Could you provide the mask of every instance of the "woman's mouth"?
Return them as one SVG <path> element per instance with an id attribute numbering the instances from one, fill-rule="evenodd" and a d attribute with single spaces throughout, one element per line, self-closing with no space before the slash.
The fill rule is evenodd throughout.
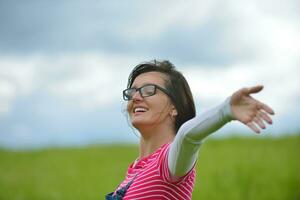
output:
<path id="1" fill-rule="evenodd" d="M 148 111 L 148 109 L 144 107 L 136 107 L 133 109 L 133 113 L 136 113 L 134 114 L 139 113 L 143 113 Z"/>

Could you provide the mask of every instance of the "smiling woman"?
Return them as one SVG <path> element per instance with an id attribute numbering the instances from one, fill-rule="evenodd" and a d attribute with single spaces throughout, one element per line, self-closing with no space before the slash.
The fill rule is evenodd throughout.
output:
<path id="1" fill-rule="evenodd" d="M 200 115 L 196 116 L 193 98 L 188 83 L 182 74 L 176 70 L 174 66 L 168 61 L 154 61 L 141 64 L 135 67 L 129 77 L 127 88 L 123 92 L 123 96 L 124 100 L 128 101 L 127 108 L 131 123 L 141 133 L 139 157 L 129 166 L 125 180 L 120 184 L 114 192 L 106 195 L 106 199 L 144 199 L 191 199 L 195 180 L 195 166 L 199 150 L 204 138 L 232 120 L 237 120 L 248 126 L 249 128 L 258 133 L 260 132 L 259 128 L 264 129 L 265 125 L 264 122 L 271 124 L 272 120 L 268 114 L 274 114 L 273 110 L 265 104 L 251 97 L 250 94 L 260 92 L 264 86 L 258 86 L 247 88 L 242 88 L 234 93 L 218 106 Z"/>

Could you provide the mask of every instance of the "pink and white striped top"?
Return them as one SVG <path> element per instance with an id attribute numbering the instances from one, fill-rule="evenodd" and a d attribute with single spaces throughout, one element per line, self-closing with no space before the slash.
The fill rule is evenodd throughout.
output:
<path id="1" fill-rule="evenodd" d="M 137 173 L 137 175 L 132 184 L 127 191 L 123 199 L 126 200 L 154 200 L 190 200 L 192 196 L 193 186 L 194 188 L 195 172 L 195 167 L 183 177 L 175 182 L 171 180 L 168 167 L 168 163 L 167 159 L 170 143 L 169 143 L 162 146 L 152 154 L 140 160 L 136 163 L 133 163 L 129 166 L 125 180 L 121 183 L 118 189 L 126 185 Z"/>

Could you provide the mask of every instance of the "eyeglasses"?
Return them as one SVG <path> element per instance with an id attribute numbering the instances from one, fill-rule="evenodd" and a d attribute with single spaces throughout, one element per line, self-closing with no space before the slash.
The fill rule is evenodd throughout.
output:
<path id="1" fill-rule="evenodd" d="M 166 94 L 170 97 L 171 97 L 170 93 L 165 89 L 157 85 L 153 84 L 147 84 L 139 88 L 128 88 L 123 91 L 123 99 L 127 101 L 132 100 L 135 93 L 138 92 L 143 97 L 147 97 L 152 96 L 156 94 L 156 90 L 158 89 L 165 93 Z"/>

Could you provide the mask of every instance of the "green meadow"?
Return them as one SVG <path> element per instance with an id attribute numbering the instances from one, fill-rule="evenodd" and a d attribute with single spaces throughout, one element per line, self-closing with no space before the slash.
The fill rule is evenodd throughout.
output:
<path id="1" fill-rule="evenodd" d="M 71 148 L 59 148 L 25 151 L 0 150 L 0 200 L 87 200 L 104 199 L 105 194 L 112 191 L 123 179 L 128 165 L 138 156 L 138 146 L 115 145 L 113 146 L 94 146 Z M 197 164 L 197 175 L 193 199 L 217 200 L 221 199 L 236 200 L 300 200 L 300 135 L 277 138 L 268 138 L 264 137 L 244 138 L 210 139 L 203 144 Z"/>

